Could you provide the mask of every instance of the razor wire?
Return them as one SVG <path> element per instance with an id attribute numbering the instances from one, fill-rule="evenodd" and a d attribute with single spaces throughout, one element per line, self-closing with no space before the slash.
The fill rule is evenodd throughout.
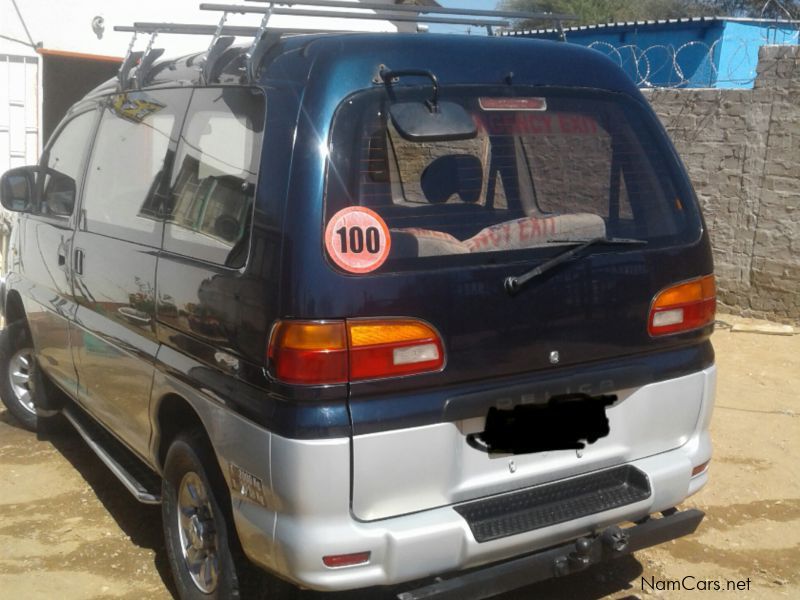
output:
<path id="1" fill-rule="evenodd" d="M 644 88 L 721 87 L 748 88 L 755 82 L 758 59 L 758 49 L 763 45 L 798 45 L 800 41 L 800 29 L 788 30 L 767 30 L 759 39 L 720 38 L 710 43 L 694 40 L 679 45 L 665 44 L 655 44 L 648 46 L 633 44 L 616 45 L 603 41 L 594 41 L 586 46 L 606 55 L 628 73 L 637 85 Z M 725 65 L 720 69 L 719 62 L 724 43 Z"/>

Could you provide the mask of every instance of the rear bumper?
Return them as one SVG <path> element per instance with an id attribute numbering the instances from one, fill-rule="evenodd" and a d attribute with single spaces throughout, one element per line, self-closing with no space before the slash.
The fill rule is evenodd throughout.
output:
<path id="1" fill-rule="evenodd" d="M 585 536 L 595 536 L 606 528 L 627 522 L 638 522 L 650 515 L 671 509 L 697 491 L 707 482 L 707 472 L 692 476 L 693 468 L 710 460 L 711 447 L 708 429 L 712 410 L 715 369 L 711 367 L 696 374 L 705 380 L 703 398 L 693 429 L 687 430 L 680 446 L 636 460 L 621 461 L 644 474 L 650 493 L 627 503 L 503 537 L 478 542 L 467 520 L 456 511 L 460 502 L 405 514 L 397 509 L 394 517 L 364 521 L 354 516 L 351 501 L 351 443 L 349 438 L 329 440 L 290 440 L 261 430 L 251 432 L 253 437 L 268 436 L 269 470 L 258 473 L 254 455 L 235 455 L 253 444 L 243 443 L 250 434 L 241 430 L 230 454 L 218 447 L 218 454 L 223 462 L 230 461 L 257 475 L 265 484 L 265 498 L 259 504 L 232 489 L 234 515 L 245 552 L 254 562 L 305 588 L 332 591 L 396 584 L 506 561 L 546 548 L 558 547 Z M 369 562 L 351 567 L 328 568 L 323 564 L 323 556 L 370 552 Z M 565 481 L 576 475 L 553 470 L 551 481 Z M 644 546 L 659 543 L 658 535 L 648 533 Z M 386 481 L 393 476 L 390 470 L 372 475 Z M 684 529 L 669 527 L 666 534 L 676 538 Z M 662 530 L 668 522 L 636 531 Z M 605 549 L 596 559 L 609 557 Z M 421 472 L 428 468 L 425 463 L 418 464 Z"/>
<path id="2" fill-rule="evenodd" d="M 395 584 L 482 566 L 564 543 L 625 522 L 634 522 L 675 506 L 701 486 L 706 474 L 691 478 L 693 460 L 678 450 L 631 463 L 648 476 L 652 492 L 648 499 L 541 528 L 481 543 L 476 540 L 466 520 L 450 506 L 374 522 L 358 522 L 348 514 L 335 519 L 280 515 L 268 523 L 274 527 L 272 554 L 276 561 L 265 565 L 302 587 L 331 591 Z M 365 552 L 371 552 L 369 563 L 346 568 L 326 568 L 322 561 L 322 556 Z M 240 531 L 252 531 L 259 526 L 257 522 L 246 524 L 237 519 Z M 262 562 L 266 555 L 249 555 L 255 562 Z"/>
<path id="3" fill-rule="evenodd" d="M 411 591 L 398 594 L 398 600 L 421 600 L 425 598 L 435 598 L 439 600 L 478 600 L 510 591 L 529 584 L 582 571 L 592 565 L 625 555 L 693 533 L 704 517 L 704 513 L 696 509 L 690 509 L 683 511 L 665 511 L 661 518 L 651 518 L 635 526 L 623 529 L 613 526 L 606 528 L 602 533 L 531 555 L 487 567 L 467 574 L 444 580 Z"/>

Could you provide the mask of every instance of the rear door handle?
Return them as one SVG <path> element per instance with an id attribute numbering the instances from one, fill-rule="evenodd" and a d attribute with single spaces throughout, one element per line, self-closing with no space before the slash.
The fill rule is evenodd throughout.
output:
<path id="1" fill-rule="evenodd" d="M 74 272 L 80 275 L 84 274 L 83 273 L 84 261 L 84 253 L 82 249 L 76 248 L 74 251 L 74 261 L 73 268 Z"/>

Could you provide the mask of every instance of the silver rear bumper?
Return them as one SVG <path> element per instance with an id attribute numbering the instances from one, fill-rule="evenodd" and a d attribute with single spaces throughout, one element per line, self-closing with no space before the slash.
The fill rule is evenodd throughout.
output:
<path id="1" fill-rule="evenodd" d="M 390 585 L 513 559 L 543 548 L 557 546 L 625 522 L 638 521 L 653 514 L 669 510 L 700 489 L 708 479 L 705 471 L 693 477 L 691 469 L 711 459 L 711 445 L 708 430 L 713 402 L 715 370 L 714 366 L 694 375 L 706 379 L 706 390 L 693 431 L 687 431 L 682 445 L 671 450 L 625 462 L 644 473 L 649 484 L 650 496 L 625 505 L 489 541 L 477 542 L 467 521 L 450 505 L 369 521 L 360 520 L 353 515 L 351 503 L 351 446 L 349 438 L 312 441 L 281 438 L 251 425 L 217 450 L 226 474 L 228 460 L 264 481 L 264 500 L 258 503 L 236 490 L 232 491 L 234 515 L 244 550 L 253 562 L 305 588 L 329 591 Z M 323 556 L 370 552 L 369 562 L 355 566 L 332 568 L 324 566 Z M 264 469 L 264 458 L 247 452 L 247 438 L 258 439 L 269 455 L 269 469 Z M 551 481 L 560 481 L 573 475 L 554 471 Z M 374 475 L 384 480 L 392 478 L 391 470 Z"/>

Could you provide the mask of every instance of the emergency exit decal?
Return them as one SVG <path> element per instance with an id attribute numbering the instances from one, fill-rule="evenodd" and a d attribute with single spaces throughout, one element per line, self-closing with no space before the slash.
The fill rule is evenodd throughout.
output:
<path id="1" fill-rule="evenodd" d="M 325 246 L 328 254 L 335 264 L 347 272 L 360 274 L 371 272 L 381 266 L 388 256 L 391 245 L 390 233 L 386 224 L 378 214 L 368 208 L 355 206 L 340 210 L 328 222 L 325 232 Z"/>

